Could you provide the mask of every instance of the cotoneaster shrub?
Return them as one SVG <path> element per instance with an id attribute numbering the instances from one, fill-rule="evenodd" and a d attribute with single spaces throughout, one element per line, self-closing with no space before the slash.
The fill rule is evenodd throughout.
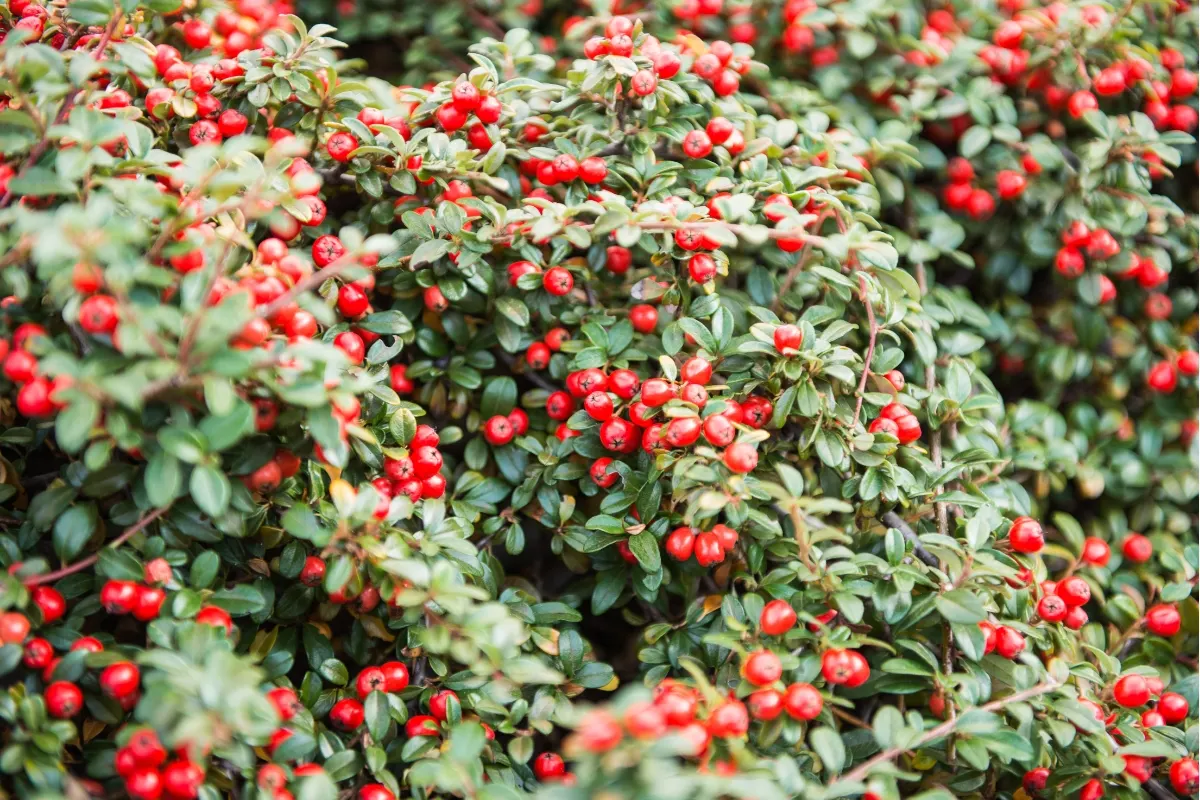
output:
<path id="1" fill-rule="evenodd" d="M 1170 797 L 1196 794 L 1197 621 L 1195 11 L 1182 4 L 1007 6 L 680 3 L 619 10 L 524 6 L 494 21 L 488 4 L 431 10 L 422 43 L 375 67 L 422 85 L 403 88 L 361 75 L 328 25 L 305 26 L 284 3 L 112 6 L 103 0 L 8 4 L 0 49 L 4 420 L 0 604 L 0 769 L 17 796 L 174 798 L 615 797 Z M 378 29 L 345 6 L 359 38 Z"/>

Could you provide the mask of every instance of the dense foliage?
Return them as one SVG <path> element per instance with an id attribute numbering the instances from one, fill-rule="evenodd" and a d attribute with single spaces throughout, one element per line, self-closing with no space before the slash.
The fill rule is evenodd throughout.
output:
<path id="1" fill-rule="evenodd" d="M 1197 795 L 1197 12 L 1188 3 L 0 3 L 0 784 L 20 798 L 1135 798 Z"/>

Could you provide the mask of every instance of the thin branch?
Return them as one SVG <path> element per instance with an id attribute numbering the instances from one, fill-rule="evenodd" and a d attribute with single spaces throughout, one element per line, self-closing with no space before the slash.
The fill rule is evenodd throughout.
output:
<path id="1" fill-rule="evenodd" d="M 54 582 L 70 575 L 88 568 L 95 564 L 104 548 L 94 554 L 68 566 L 52 572 L 41 575 L 33 576 L 24 580 L 24 585 L 28 587 Z M 164 515 L 170 510 L 170 505 L 155 510 L 144 516 L 106 546 L 115 549 Z"/>
<path id="2" fill-rule="evenodd" d="M 795 264 L 786 274 L 782 282 L 772 307 L 777 313 L 782 308 L 783 298 L 790 289 L 795 280 L 803 269 L 812 249 L 812 240 L 808 240 L 804 245 Z M 832 211 L 827 207 L 818 216 L 812 226 L 813 232 L 819 232 L 822 225 Z"/>
<path id="3" fill-rule="evenodd" d="M 914 555 L 925 564 L 932 567 L 939 567 L 940 561 L 925 549 L 921 543 L 918 535 L 895 511 L 888 511 L 881 516 L 881 520 L 890 527 L 900 531 L 905 540 L 912 544 Z"/>
<path id="4" fill-rule="evenodd" d="M 1143 784 L 1143 788 L 1156 800 L 1179 800 L 1179 795 L 1168 789 L 1155 779 L 1150 779 Z"/>
<path id="5" fill-rule="evenodd" d="M 932 430 L 931 437 L 930 455 L 936 469 L 940 472 L 943 464 L 941 428 Z M 938 531 L 942 535 L 948 535 L 949 529 L 947 506 L 945 502 L 937 501 L 935 507 Z M 927 276 L 924 263 L 917 263 L 916 268 L 916 276 L 923 299 L 928 292 Z M 936 384 L 936 375 L 934 363 L 929 363 L 925 368 L 924 383 L 926 391 L 932 392 Z M 935 497 L 943 493 L 940 485 L 934 488 Z"/>
<path id="6" fill-rule="evenodd" d="M 540 388 L 550 392 L 558 391 L 559 389 L 533 370 L 528 372 L 524 372 L 521 374 Z M 514 357 L 505 351 L 500 350 L 497 355 L 503 363 L 508 367 L 510 371 L 516 374 L 516 361 Z"/>
<path id="7" fill-rule="evenodd" d="M 871 363 L 873 359 L 879 327 L 874 312 L 872 303 L 870 299 L 865 277 L 860 273 L 859 282 L 861 297 L 867 312 L 869 328 L 869 339 L 864 361 L 864 369 L 858 386 L 856 407 L 851 429 L 855 428 L 858 423 L 864 398 L 865 388 L 868 377 L 871 373 Z"/>
<path id="8" fill-rule="evenodd" d="M 862 782 L 878 766 L 892 761 L 907 752 L 912 751 L 954 732 L 958 724 L 960 717 L 942 723 L 926 732 L 914 743 L 908 747 L 896 747 L 884 751 L 860 765 L 842 777 L 837 781 Z M 1020 702 L 1048 693 L 1062 685 L 1051 679 L 1046 682 L 1006 697 L 981 706 L 980 710 L 987 712 L 999 711 L 1009 704 Z"/>

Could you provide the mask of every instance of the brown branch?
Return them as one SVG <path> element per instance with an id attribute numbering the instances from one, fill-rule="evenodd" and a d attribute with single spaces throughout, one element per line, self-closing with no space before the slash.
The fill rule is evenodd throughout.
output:
<path id="1" fill-rule="evenodd" d="M 560 388 L 555 386 L 540 375 L 533 371 L 529 371 L 520 373 L 526 378 L 539 387 L 549 392 L 554 392 Z M 514 356 L 500 349 L 497 354 L 500 359 L 509 369 L 516 376 L 516 360 Z"/>
<path id="2" fill-rule="evenodd" d="M 933 567 L 939 567 L 939 560 L 925 549 L 921 543 L 918 535 L 894 510 L 885 513 L 880 517 L 883 523 L 899 531 L 902 535 L 913 547 L 913 554 L 926 565 Z"/>
<path id="3" fill-rule="evenodd" d="M 877 323 L 864 274 L 859 275 L 859 285 L 862 300 L 866 308 L 869 326 L 869 338 L 868 347 L 865 355 L 863 372 L 857 390 L 857 401 L 853 420 L 851 425 L 851 429 L 857 426 L 859 419 L 864 398 L 865 388 L 868 377 L 871 373 L 871 363 L 873 359 L 879 327 Z"/>
<path id="4" fill-rule="evenodd" d="M 914 750 L 954 732 L 961 716 L 942 723 L 926 732 L 912 745 L 906 748 L 896 747 L 881 752 L 842 777 L 838 781 L 861 782 L 879 765 L 892 761 L 907 752 Z M 987 712 L 999 711 L 1009 704 L 1020 702 L 1048 693 L 1062 685 L 1051 678 L 1046 682 L 981 706 L 980 710 Z"/>
<path id="5" fill-rule="evenodd" d="M 936 470 L 940 471 L 943 464 L 941 430 L 939 426 L 931 432 L 930 454 Z M 941 535 L 948 535 L 949 529 L 947 507 L 946 503 L 938 501 L 935 506 L 938 530 Z M 927 276 L 924 263 L 917 263 L 916 268 L 916 279 L 923 299 L 928 292 Z M 936 384 L 935 364 L 931 363 L 925 366 L 924 384 L 927 392 L 932 392 Z M 942 493 L 941 485 L 934 487 L 935 497 Z"/>
<path id="6" fill-rule="evenodd" d="M 96 553 L 68 566 L 52 572 L 41 575 L 33 576 L 24 580 L 24 585 L 29 587 L 53 582 L 88 568 L 97 562 L 103 548 Z M 114 549 L 127 541 L 169 511 L 170 505 L 155 510 L 145 515 L 107 545 Z"/>
<path id="7" fill-rule="evenodd" d="M 209 303 L 208 299 L 214 287 L 224 271 L 225 263 L 231 252 L 234 244 L 233 238 L 229 238 L 210 273 L 201 297 L 202 309 L 197 311 L 189 323 L 179 348 L 178 360 L 182 363 L 187 363 L 192 345 L 204 317 L 203 308 Z"/>
<path id="8" fill-rule="evenodd" d="M 804 267 L 812 248 L 812 240 L 808 240 L 805 244 L 792 268 L 787 272 L 772 306 L 777 313 L 782 307 L 783 298 L 790 289 L 795 280 Z M 831 209 L 825 208 L 813 224 L 813 230 L 819 232 L 821 226 L 831 213 Z"/>

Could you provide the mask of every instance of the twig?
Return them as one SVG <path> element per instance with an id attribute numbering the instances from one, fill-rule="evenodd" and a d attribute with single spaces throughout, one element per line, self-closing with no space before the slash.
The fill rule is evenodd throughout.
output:
<path id="1" fill-rule="evenodd" d="M 884 763 L 892 761 L 906 752 L 914 750 L 954 732 L 960 718 L 955 718 L 942 723 L 926 732 L 912 746 L 891 748 L 880 753 L 857 767 L 838 780 L 850 782 L 862 782 L 874 768 Z M 980 710 L 987 712 L 997 711 L 1010 704 L 1024 701 L 1051 691 L 1061 686 L 1056 680 L 1050 679 L 1046 682 L 981 706 Z"/>
<path id="2" fill-rule="evenodd" d="M 1157 800 L 1179 800 L 1179 795 L 1168 789 L 1155 779 L 1151 779 L 1142 784 L 1147 793 Z"/>
<path id="3" fill-rule="evenodd" d="M 872 303 L 869 296 L 865 276 L 860 274 L 859 279 L 860 293 L 867 312 L 869 328 L 869 339 L 864 361 L 864 369 L 857 390 L 857 402 L 851 429 L 855 428 L 858 423 L 864 398 L 865 387 L 868 377 L 871 373 L 871 363 L 873 359 L 879 327 L 876 320 Z"/>
<path id="4" fill-rule="evenodd" d="M 53 582 L 88 568 L 95 564 L 104 548 L 94 554 L 68 566 L 52 572 L 41 575 L 33 576 L 24 580 L 24 586 L 34 586 Z M 154 522 L 170 510 L 170 505 L 155 510 L 144 516 L 106 546 L 115 549 Z"/>
<path id="5" fill-rule="evenodd" d="M 777 313 L 782 307 L 783 299 L 804 267 L 812 248 L 812 240 L 805 243 L 796 262 L 786 274 L 781 284 L 772 307 Z M 821 226 L 831 213 L 830 209 L 826 207 L 812 224 L 812 229 L 815 233 L 820 231 Z"/>
<path id="6" fill-rule="evenodd" d="M 550 392 L 558 391 L 559 389 L 537 373 L 532 371 L 521 373 L 538 387 Z M 510 354 L 500 349 L 498 356 L 503 363 L 515 374 L 516 372 L 516 362 L 514 357 Z"/>
<path id="7" fill-rule="evenodd" d="M 872 726 L 868 724 L 863 720 L 837 707 L 830 707 L 834 715 L 850 724 L 863 729 L 872 730 Z"/>
<path id="8" fill-rule="evenodd" d="M 232 250 L 234 243 L 233 239 L 229 238 L 210 273 L 203 292 L 201 302 L 206 305 L 214 287 L 224 271 L 226 261 Z M 178 360 L 182 363 L 186 363 L 190 354 L 190 350 L 204 318 L 204 312 L 198 311 L 189 323 L 179 348 Z"/>
<path id="9" fill-rule="evenodd" d="M 930 455 L 936 469 L 940 471 L 943 464 L 941 430 L 939 426 L 933 430 L 931 434 Z M 942 535 L 948 535 L 949 527 L 948 522 L 947 507 L 944 502 L 936 501 L 935 507 L 938 531 Z M 928 292 L 927 278 L 924 263 L 917 263 L 916 268 L 916 276 L 921 294 L 923 299 Z M 927 392 L 932 392 L 936 384 L 935 364 L 931 363 L 925 366 L 924 384 Z M 934 488 L 935 497 L 943 493 L 940 485 Z"/>
<path id="10" fill-rule="evenodd" d="M 905 540 L 911 543 L 913 547 L 913 554 L 926 565 L 933 567 L 939 567 L 940 561 L 924 548 L 919 539 L 918 535 L 895 511 L 888 511 L 881 516 L 881 520 L 890 527 L 900 531 Z"/>

